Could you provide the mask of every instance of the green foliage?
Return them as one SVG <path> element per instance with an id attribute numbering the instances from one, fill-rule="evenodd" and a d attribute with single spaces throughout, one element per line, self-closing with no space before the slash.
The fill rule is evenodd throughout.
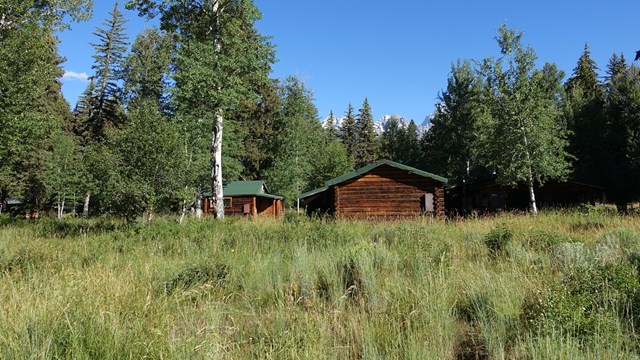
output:
<path id="1" fill-rule="evenodd" d="M 353 107 L 350 102 L 348 108 L 345 114 L 345 118 L 343 119 L 340 131 L 341 133 L 341 140 L 347 151 L 347 154 L 355 159 L 357 152 L 357 136 L 356 119 Z"/>
<path id="2" fill-rule="evenodd" d="M 508 228 L 505 224 L 501 224 L 495 228 L 490 231 L 485 237 L 484 242 L 489 250 L 490 254 L 495 255 L 499 255 L 503 253 L 507 250 L 507 245 L 511 242 L 513 238 L 513 234 L 512 230 Z"/>
<path id="3" fill-rule="evenodd" d="M 169 94 L 168 89 L 169 77 L 171 73 L 170 69 L 172 64 L 175 51 L 175 42 L 170 34 L 162 33 L 158 29 L 153 27 L 145 30 L 138 36 L 132 46 L 130 54 L 124 59 L 122 72 L 124 83 L 124 94 L 129 101 L 141 98 L 148 99 L 154 99 L 160 108 L 166 108 Z"/>
<path id="4" fill-rule="evenodd" d="M 591 59 L 590 52 L 585 44 L 585 48 L 573 72 L 573 76 L 566 81 L 566 96 L 564 101 L 566 122 L 570 133 L 568 150 L 575 159 L 574 164 L 573 177 L 578 180 L 588 181 L 598 184 L 605 184 L 605 165 L 607 161 L 605 147 L 606 124 L 604 114 L 604 101 L 605 95 L 603 86 L 598 79 L 596 63 Z"/>
<path id="5" fill-rule="evenodd" d="M 373 122 L 372 110 L 366 97 L 356 119 L 355 127 L 356 131 L 356 139 L 355 166 L 358 168 L 378 160 L 379 154 L 379 146 Z"/>
<path id="6" fill-rule="evenodd" d="M 322 187 L 327 180 L 335 178 L 353 170 L 354 168 L 354 159 L 348 155 L 344 145 L 338 140 L 332 140 L 327 143 L 322 142 L 316 145 L 317 150 L 312 153 L 312 169 L 310 173 L 310 178 L 307 187 L 310 190 Z"/>
<path id="7" fill-rule="evenodd" d="M 597 334 L 611 334 L 616 332 L 616 318 L 621 316 L 621 321 L 626 321 L 630 315 L 635 314 L 640 288 L 636 273 L 627 264 L 604 264 L 567 273 L 547 290 L 528 299 L 524 306 L 523 320 L 529 329 L 542 333 L 550 334 L 560 332 L 581 338 L 593 337 Z"/>
<path id="8" fill-rule="evenodd" d="M 187 220 L 180 226 L 174 217 L 159 217 L 152 225 L 130 224 L 114 218 L 13 221 L 0 227 L 0 333 L 0 358 L 54 357 L 159 358 L 205 358 L 214 354 L 229 358 L 278 357 L 284 353 L 303 358 L 358 356 L 365 358 L 449 358 L 460 356 L 498 358 L 553 358 L 557 353 L 568 358 L 633 358 L 638 356 L 635 327 L 638 279 L 633 255 L 640 246 L 636 219 L 603 212 L 602 216 L 618 228 L 576 233 L 569 225 L 578 214 L 566 212 L 542 212 L 538 217 L 506 215 L 449 222 L 422 220 L 384 222 L 337 222 L 301 218 L 289 221 L 266 219 Z M 515 235 L 507 247 L 514 252 L 508 257 L 492 257 L 484 250 L 483 235 L 504 223 Z M 521 247 L 539 234 L 552 231 L 559 236 L 584 241 L 570 246 Z"/>
<path id="9" fill-rule="evenodd" d="M 171 295 L 178 289 L 184 290 L 207 283 L 210 283 L 215 286 L 219 286 L 227 277 L 229 272 L 229 266 L 222 264 L 216 264 L 213 266 L 201 265 L 187 268 L 181 271 L 163 284 L 162 289 L 164 293 Z"/>
<path id="10" fill-rule="evenodd" d="M 340 135 L 340 134 L 337 127 L 336 120 L 335 115 L 334 117 L 333 111 L 330 111 L 330 114 L 327 120 L 324 128 L 328 141 L 338 140 Z"/>
<path id="11" fill-rule="evenodd" d="M 315 175 L 313 162 L 316 158 L 318 147 L 323 147 L 325 143 L 322 129 L 318 120 L 317 110 L 313 102 L 312 94 L 299 79 L 290 76 L 283 83 L 280 89 L 281 106 L 276 133 L 278 134 L 274 140 L 274 147 L 275 151 L 273 167 L 266 172 L 266 179 L 273 193 L 283 195 L 288 204 L 293 204 L 301 193 L 308 188 L 311 181 Z"/>
<path id="12" fill-rule="evenodd" d="M 56 47 L 57 41 L 49 29 L 40 27 L 36 24 L 25 24 L 3 35 L 0 51 L 0 114 L 0 199 L 1 204 L 8 197 L 21 198 L 26 205 L 34 209 L 42 208 L 48 200 L 47 186 L 45 182 L 45 150 L 51 147 L 52 135 L 60 132 L 64 123 L 70 116 L 69 108 L 60 91 L 60 85 L 57 80 L 62 74 L 60 66 L 62 59 L 58 56 Z"/>
<path id="13" fill-rule="evenodd" d="M 640 191 L 636 185 L 640 176 L 640 141 L 638 135 L 638 129 L 640 129 L 640 117 L 638 113 L 640 106 L 640 70 L 634 66 L 628 67 L 623 57 L 615 56 L 611 58 L 608 68 L 607 95 L 607 104 L 605 108 L 607 124 L 605 147 L 607 157 L 606 170 L 607 193 L 617 205 L 620 211 L 626 211 L 629 203 L 640 198 Z"/>
<path id="14" fill-rule="evenodd" d="M 480 97 L 482 79 L 473 71 L 470 61 L 466 60 L 453 65 L 447 81 L 447 88 L 439 96 L 439 102 L 436 107 L 436 111 L 432 120 L 430 130 L 424 134 L 421 140 L 421 147 L 424 154 L 421 164 L 425 169 L 448 178 L 451 184 L 459 183 L 473 175 L 478 176 L 482 166 L 484 165 L 478 157 L 478 139 L 480 115 L 487 104 L 482 104 Z"/>
<path id="15" fill-rule="evenodd" d="M 129 122 L 127 126 L 108 134 L 109 144 L 115 157 L 116 170 L 110 178 L 111 208 L 130 219 L 146 211 L 152 212 L 168 205 L 181 189 L 180 177 L 183 170 L 182 166 L 186 162 L 178 129 L 174 123 L 168 121 L 160 112 L 156 99 L 149 98 L 137 101 L 131 108 L 129 114 Z"/>
<path id="16" fill-rule="evenodd" d="M 417 126 L 412 119 L 407 127 L 401 126 L 397 116 L 392 116 L 387 122 L 379 139 L 381 157 L 395 161 L 409 166 L 427 168 L 432 171 L 433 167 L 429 166 L 424 166 L 424 162 L 422 158 L 421 149 Z"/>
<path id="17" fill-rule="evenodd" d="M 105 20 L 103 24 L 104 28 L 97 28 L 94 34 L 99 42 L 90 44 L 95 48 L 94 61 L 92 68 L 95 72 L 90 79 L 95 87 L 92 94 L 90 104 L 95 106 L 85 126 L 92 141 L 103 141 L 107 128 L 122 125 L 124 116 L 122 106 L 123 98 L 122 91 L 118 83 L 122 76 L 122 68 L 124 56 L 128 45 L 128 39 L 124 25 L 126 20 L 118 8 L 117 0 L 110 14 L 111 18 Z"/>
<path id="18" fill-rule="evenodd" d="M 482 96 L 488 110 L 483 113 L 480 140 L 481 155 L 486 158 L 488 167 L 495 169 L 499 183 L 510 185 L 526 183 L 531 190 L 535 183 L 542 184 L 549 178 L 564 179 L 568 174 L 570 166 L 567 151 L 566 128 L 558 120 L 562 73 L 552 64 L 545 64 L 542 69 L 535 69 L 536 55 L 532 48 L 522 46 L 521 41 L 522 34 L 503 25 L 498 30 L 497 42 L 500 46 L 503 57 L 498 60 L 485 59 L 479 70 L 484 76 Z M 533 213 L 537 211 L 535 199 L 531 198 L 531 206 Z"/>
<path id="19" fill-rule="evenodd" d="M 16 29 L 25 24 L 29 25 L 40 24 L 53 30 L 63 30 L 68 27 L 67 18 L 71 18 L 72 21 L 81 21 L 88 20 L 92 14 L 93 4 L 92 0 L 39 1 L 26 0 L 5 0 L 0 7 L 0 11 L 2 15 L 2 20 L 0 23 L 0 40 L 4 40 L 4 36 L 9 32 Z"/>

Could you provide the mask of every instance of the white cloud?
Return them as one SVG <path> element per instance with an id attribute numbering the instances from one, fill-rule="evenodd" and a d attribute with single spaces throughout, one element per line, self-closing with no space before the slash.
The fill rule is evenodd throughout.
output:
<path id="1" fill-rule="evenodd" d="M 88 75 L 85 73 L 78 73 L 71 71 L 65 71 L 64 75 L 63 75 L 62 79 L 67 80 L 78 80 L 84 82 L 88 82 Z"/>

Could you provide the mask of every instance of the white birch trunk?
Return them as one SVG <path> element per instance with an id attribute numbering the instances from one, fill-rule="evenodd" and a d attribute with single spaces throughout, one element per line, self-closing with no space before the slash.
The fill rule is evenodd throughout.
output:
<path id="1" fill-rule="evenodd" d="M 211 156 L 211 171 L 212 191 L 212 195 L 214 210 L 214 215 L 216 219 L 224 219 L 224 207 L 222 183 L 222 171 L 221 167 L 222 163 L 222 141 L 223 119 L 219 109 L 214 116 L 214 123 L 212 135 Z"/>
<path id="2" fill-rule="evenodd" d="M 530 205 L 530 209 L 534 215 L 538 215 L 538 210 L 537 208 L 535 195 L 534 188 L 533 176 L 532 176 L 531 172 L 530 172 L 528 180 L 529 199 Z"/>
<path id="3" fill-rule="evenodd" d="M 88 191 L 87 192 L 84 199 L 83 210 L 83 217 L 85 217 L 85 218 L 89 216 L 89 208 L 91 193 L 92 192 Z"/>
<path id="4" fill-rule="evenodd" d="M 214 114 L 213 119 L 211 154 L 211 171 L 212 195 L 214 210 L 214 215 L 216 219 L 224 219 L 224 207 L 222 181 L 222 150 L 223 120 L 222 109 L 217 109 Z M 222 49 L 220 39 L 220 18 L 221 12 L 219 0 L 212 0 L 212 8 L 216 21 L 213 41 L 215 52 L 219 57 Z"/>
<path id="5" fill-rule="evenodd" d="M 538 213 L 535 196 L 534 187 L 534 181 L 533 176 L 531 155 L 529 151 L 528 142 L 526 131 L 523 124 L 520 129 L 522 130 L 525 148 L 525 152 L 527 161 L 528 170 L 527 183 L 529 189 L 529 195 L 530 211 L 535 215 L 539 214 Z"/>
<path id="6" fill-rule="evenodd" d="M 200 195 L 198 195 L 196 200 L 196 204 L 195 209 L 196 218 L 200 219 L 203 215 L 202 204 L 202 196 Z"/>
<path id="7" fill-rule="evenodd" d="M 181 214 L 179 220 L 179 221 L 180 226 L 183 222 L 184 218 L 186 214 L 186 200 L 184 200 L 182 201 L 181 210 Z"/>

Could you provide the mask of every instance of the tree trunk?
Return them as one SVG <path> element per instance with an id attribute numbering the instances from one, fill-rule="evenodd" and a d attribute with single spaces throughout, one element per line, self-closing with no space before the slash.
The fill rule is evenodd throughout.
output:
<path id="1" fill-rule="evenodd" d="M 536 203 L 535 195 L 534 190 L 534 184 L 533 177 L 531 171 L 530 171 L 527 182 L 529 193 L 529 198 L 530 208 L 531 212 L 535 215 L 537 215 L 538 211 Z"/>
<path id="2" fill-rule="evenodd" d="M 200 194 L 197 196 L 195 210 L 196 218 L 200 219 L 203 215 L 202 204 L 202 197 Z M 199 191 L 200 193 L 200 190 Z"/>
<path id="3" fill-rule="evenodd" d="M 181 210 L 181 214 L 179 220 L 179 221 L 180 226 L 183 222 L 184 218 L 186 214 L 186 200 L 184 200 L 182 201 Z"/>
<path id="4" fill-rule="evenodd" d="M 223 120 L 222 109 L 218 108 L 215 112 L 213 118 L 211 153 L 211 170 L 212 196 L 214 208 L 214 215 L 216 219 L 224 219 L 224 207 L 222 183 L 222 146 Z M 220 40 L 220 18 L 222 10 L 218 0 L 212 0 L 212 9 L 215 16 L 215 27 L 213 37 L 213 42 L 215 53 L 220 56 L 222 48 Z"/>
<path id="5" fill-rule="evenodd" d="M 212 191 L 212 195 L 214 210 L 214 215 L 216 219 L 224 219 L 224 207 L 222 183 L 222 172 L 221 168 L 222 162 L 222 139 L 223 119 L 219 109 L 214 116 L 214 124 L 212 134 L 211 157 L 211 171 Z"/>
<path id="6" fill-rule="evenodd" d="M 83 217 L 87 218 L 89 215 L 89 207 L 91 195 L 91 193 L 92 192 L 88 191 L 87 192 L 84 199 L 83 210 Z"/>

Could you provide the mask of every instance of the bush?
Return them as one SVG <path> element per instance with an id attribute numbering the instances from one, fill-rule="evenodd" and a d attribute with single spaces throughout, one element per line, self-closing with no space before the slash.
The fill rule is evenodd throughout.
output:
<path id="1" fill-rule="evenodd" d="M 163 284 L 163 289 L 166 294 L 170 295 L 178 289 L 186 289 L 207 283 L 212 283 L 215 285 L 219 285 L 227 278 L 229 271 L 229 266 L 222 264 L 217 264 L 213 266 L 195 266 L 185 269 L 174 276 L 169 280 Z"/>
<path id="2" fill-rule="evenodd" d="M 628 310 L 635 307 L 640 289 L 635 271 L 630 266 L 617 264 L 609 264 L 583 268 L 583 271 L 577 271 L 566 274 L 555 282 L 547 289 L 531 295 L 524 300 L 522 320 L 529 330 L 551 336 L 559 330 L 566 334 L 585 338 L 592 337 L 599 333 L 615 333 L 618 320 L 625 321 L 632 320 L 633 312 Z"/>
<path id="3" fill-rule="evenodd" d="M 513 233 L 505 224 L 501 224 L 489 232 L 485 237 L 484 242 L 489 250 L 490 254 L 495 256 L 501 254 L 505 251 L 508 244 L 513 238 Z"/>

